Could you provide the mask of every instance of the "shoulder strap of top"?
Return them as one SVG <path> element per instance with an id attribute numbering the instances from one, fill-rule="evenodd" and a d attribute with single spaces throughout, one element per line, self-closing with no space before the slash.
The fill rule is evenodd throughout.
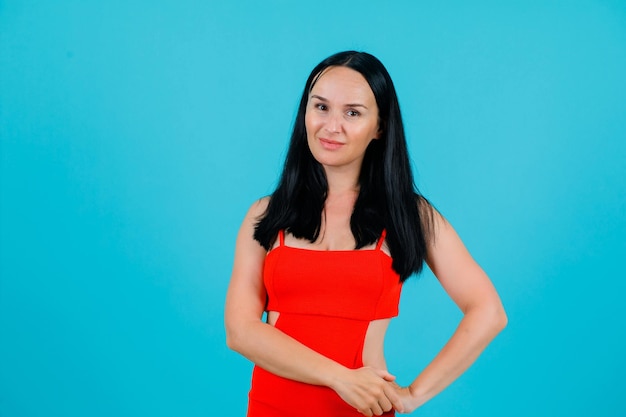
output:
<path id="1" fill-rule="evenodd" d="M 279 232 L 279 246 L 284 246 L 285 243 L 284 242 L 285 238 L 284 231 L 282 228 Z"/>
<path id="2" fill-rule="evenodd" d="M 380 250 L 385 239 L 386 235 L 386 231 L 384 228 L 383 230 L 377 244 L 376 249 L 376 250 Z"/>

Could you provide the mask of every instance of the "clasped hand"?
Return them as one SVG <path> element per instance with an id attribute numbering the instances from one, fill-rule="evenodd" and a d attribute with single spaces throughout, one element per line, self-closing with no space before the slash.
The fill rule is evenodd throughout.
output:
<path id="1" fill-rule="evenodd" d="M 352 406 L 366 416 L 378 416 L 393 409 L 400 413 L 407 413 L 413 411 L 410 406 L 411 400 L 410 393 L 408 388 L 403 388 L 394 382 L 396 378 L 387 371 L 368 367 L 364 367 L 356 369 L 348 369 L 346 373 L 338 380 L 333 388 L 344 401 Z"/>

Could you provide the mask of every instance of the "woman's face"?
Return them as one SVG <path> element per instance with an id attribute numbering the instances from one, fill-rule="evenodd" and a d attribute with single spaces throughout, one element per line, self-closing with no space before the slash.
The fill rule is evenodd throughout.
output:
<path id="1" fill-rule="evenodd" d="M 344 168 L 360 170 L 365 152 L 371 140 L 378 138 L 380 133 L 379 124 L 379 112 L 373 92 L 364 77 L 358 72 L 346 67 L 328 67 L 317 80 L 309 95 L 305 118 L 308 145 L 315 159 L 325 167 Z"/>

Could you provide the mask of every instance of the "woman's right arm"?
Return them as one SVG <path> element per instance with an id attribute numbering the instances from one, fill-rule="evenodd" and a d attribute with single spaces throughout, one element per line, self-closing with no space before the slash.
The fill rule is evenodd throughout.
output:
<path id="1" fill-rule="evenodd" d="M 263 199 L 254 204 L 246 215 L 237 238 L 233 270 L 226 299 L 225 316 L 226 337 L 228 346 L 264 369 L 282 377 L 310 384 L 327 386 L 333 389 L 348 403 L 365 415 L 379 415 L 393 407 L 399 411 L 402 406 L 398 395 L 388 381 L 395 379 L 387 371 L 370 368 L 350 369 L 314 351 L 272 326 L 262 321 L 266 297 L 262 274 L 266 251 L 253 237 L 255 224 L 267 207 L 268 199 Z"/>

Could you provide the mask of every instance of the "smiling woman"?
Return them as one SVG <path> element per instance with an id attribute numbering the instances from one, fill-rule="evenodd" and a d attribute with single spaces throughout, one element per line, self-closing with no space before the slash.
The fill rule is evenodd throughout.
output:
<path id="1" fill-rule="evenodd" d="M 373 139 L 378 139 L 380 131 L 378 109 L 374 95 L 366 80 L 360 73 L 347 67 L 329 67 L 321 74 L 312 87 L 306 112 L 305 122 L 309 148 L 314 157 L 327 170 L 333 168 L 345 168 L 349 165 L 355 164 L 355 168 L 359 170 L 367 147 Z"/>
<path id="2" fill-rule="evenodd" d="M 486 275 L 471 257 L 451 226 L 414 187 L 397 97 L 390 76 L 380 61 L 368 53 L 347 51 L 329 57 L 312 70 L 305 86 L 281 179 L 274 193 L 252 205 L 237 237 L 234 265 L 226 302 L 225 320 L 228 345 L 255 363 L 247 415 L 252 417 L 392 415 L 411 412 L 437 394 L 466 370 L 507 322 L 500 298 Z M 408 387 L 399 387 L 387 367 L 383 351 L 385 334 L 391 318 L 397 315 L 403 281 L 421 270 L 425 261 L 464 315 L 453 336 L 437 356 Z M 267 311 L 267 323 L 260 320 Z"/>

